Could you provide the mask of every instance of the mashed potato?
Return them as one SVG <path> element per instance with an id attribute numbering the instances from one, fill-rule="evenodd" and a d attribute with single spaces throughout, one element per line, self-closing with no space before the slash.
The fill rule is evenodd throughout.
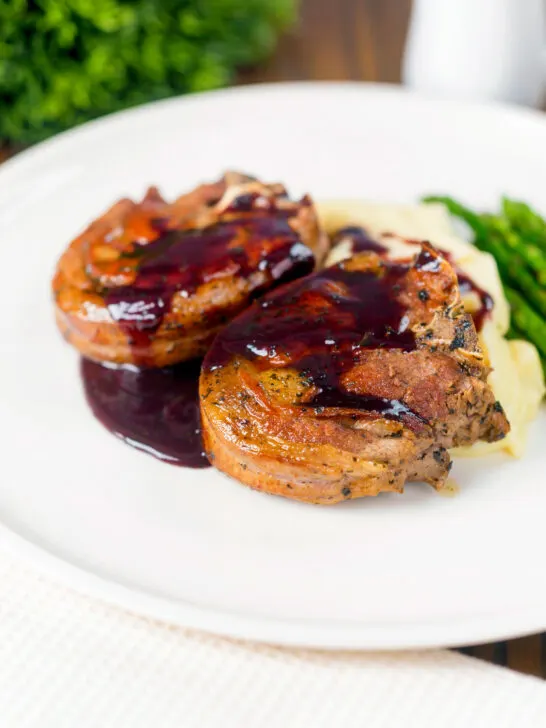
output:
<path id="1" fill-rule="evenodd" d="M 389 249 L 393 257 L 408 257 L 408 244 L 388 235 L 390 233 L 415 240 L 428 240 L 440 249 L 450 253 L 453 261 L 493 298 L 494 306 L 491 317 L 486 320 L 480 333 L 480 339 L 488 364 L 492 367 L 489 382 L 498 400 L 502 403 L 511 425 L 511 430 L 505 439 L 496 443 L 477 443 L 471 447 L 454 449 L 453 454 L 463 456 L 482 456 L 502 449 L 517 457 L 524 451 L 529 423 L 535 418 L 545 391 L 543 374 L 538 353 L 533 345 L 525 341 L 508 341 L 505 336 L 509 326 L 510 315 L 509 306 L 504 295 L 495 260 L 488 254 L 482 252 L 456 234 L 450 217 L 443 205 L 430 204 L 410 205 L 378 204 L 345 200 L 318 203 L 319 216 L 329 234 L 347 225 L 360 225 Z M 348 241 L 334 247 L 325 264 L 331 265 L 350 256 L 353 252 Z M 476 309 L 477 302 L 471 293 L 464 300 L 466 310 L 471 313 Z"/>

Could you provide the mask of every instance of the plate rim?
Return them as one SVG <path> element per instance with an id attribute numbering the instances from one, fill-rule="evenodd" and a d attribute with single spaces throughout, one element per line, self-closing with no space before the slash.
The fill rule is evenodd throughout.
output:
<path id="1" fill-rule="evenodd" d="M 402 85 L 387 82 L 319 80 L 315 81 L 287 81 L 260 83 L 251 83 L 197 92 L 160 99 L 113 112 L 88 121 L 54 135 L 23 150 L 0 164 L 0 182 L 17 168 L 29 163 L 45 154 L 60 143 L 71 141 L 79 136 L 95 132 L 113 123 L 123 122 L 128 117 L 133 117 L 172 105 L 193 105 L 210 99 L 238 95 L 243 96 L 261 94 L 282 93 L 287 90 L 310 93 L 318 89 L 382 94 L 408 98 L 427 103 L 478 112 L 501 114 L 542 124 L 546 123 L 546 112 L 538 109 L 492 100 L 483 101 L 458 99 L 429 92 L 411 89 Z"/>
<path id="2" fill-rule="evenodd" d="M 230 638 L 295 647 L 354 650 L 399 650 L 466 645 L 509 639 L 546 630 L 546 604 L 502 614 L 488 613 L 460 620 L 452 618 L 432 622 L 370 623 L 323 620 L 301 620 L 260 616 L 236 612 L 216 607 L 198 606 L 148 593 L 142 589 L 125 585 L 98 575 L 90 568 L 81 567 L 57 555 L 31 536 L 24 536 L 0 520 L 0 545 L 9 553 L 47 575 L 56 583 L 134 614 L 172 624 L 183 628 L 201 630 Z M 177 105 L 194 105 L 213 98 L 291 92 L 344 91 L 397 96 L 454 109 L 499 114 L 540 124 L 546 128 L 546 115 L 541 111 L 493 102 L 468 102 L 418 93 L 397 85 L 349 81 L 296 81 L 239 86 L 164 99 L 106 115 L 63 132 L 18 154 L 0 166 L 0 185 L 9 183 L 10 177 L 25 168 L 41 162 L 61 145 L 93 135 L 112 124 L 125 123 L 129 118 Z"/>
<path id="3" fill-rule="evenodd" d="M 56 555 L 45 547 L 37 544 L 0 522 L 0 546 L 15 559 L 20 559 L 59 585 L 139 617 L 151 619 L 185 629 L 196 630 L 226 638 L 293 648 L 360 651 L 366 650 L 403 651 L 415 649 L 450 648 L 502 641 L 546 631 L 546 612 L 540 607 L 531 608 L 507 615 L 486 613 L 474 618 L 439 620 L 435 622 L 405 622 L 398 625 L 377 623 L 344 622 L 329 620 L 297 620 L 259 616 L 204 606 L 194 606 L 189 603 L 161 597 L 99 576 L 90 568 L 82 568 Z"/>

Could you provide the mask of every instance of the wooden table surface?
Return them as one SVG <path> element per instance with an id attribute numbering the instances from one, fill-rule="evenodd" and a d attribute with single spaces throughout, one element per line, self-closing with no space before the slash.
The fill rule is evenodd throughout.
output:
<path id="1" fill-rule="evenodd" d="M 264 82 L 299 80 L 357 80 L 399 83 L 401 58 L 412 0 L 301 0 L 299 25 L 281 40 L 273 57 L 259 68 L 241 73 L 237 82 L 242 84 Z M 546 677 L 546 635 L 536 635 L 494 644 L 462 649 L 462 651 L 522 672 Z M 16 150 L 0 148 L 0 161 Z"/>
<path id="2" fill-rule="evenodd" d="M 240 74 L 239 83 L 249 83 L 302 80 L 358 80 L 396 83 L 400 81 L 401 60 L 412 0 L 301 0 L 299 25 L 281 40 L 274 56 L 260 68 Z M 461 651 L 526 673 L 546 677 L 546 635 L 535 635 L 505 642 L 466 648 Z"/>

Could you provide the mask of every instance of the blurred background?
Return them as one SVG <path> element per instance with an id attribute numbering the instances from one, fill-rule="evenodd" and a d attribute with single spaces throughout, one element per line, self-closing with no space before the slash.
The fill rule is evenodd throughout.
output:
<path id="1" fill-rule="evenodd" d="M 400 82 L 402 57 L 412 4 L 411 0 L 300 0 L 298 18 L 293 27 L 281 36 L 276 51 L 268 60 L 252 71 L 241 72 L 237 79 L 243 83 L 284 80 L 353 80 L 387 82 Z"/>
<path id="2" fill-rule="evenodd" d="M 404 83 L 419 90 L 464 98 L 501 101 L 537 106 L 542 102 L 546 62 L 546 0 L 4 0 L 0 2 L 0 154 L 5 157 L 30 144 L 104 114 L 173 95 L 202 91 L 238 84 L 302 80 L 350 80 Z"/>
<path id="3" fill-rule="evenodd" d="M 316 79 L 343 79 L 399 82 L 402 55 L 412 0 L 37 0 L 9 0 L 0 3 L 0 144 L 3 158 L 30 144 L 88 120 L 127 107 L 176 94 L 206 90 L 233 84 Z"/>

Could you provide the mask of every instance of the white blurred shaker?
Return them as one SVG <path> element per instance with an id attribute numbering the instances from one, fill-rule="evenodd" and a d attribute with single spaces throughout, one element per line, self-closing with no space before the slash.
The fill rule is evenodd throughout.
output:
<path id="1" fill-rule="evenodd" d="M 543 93 L 546 65 L 546 0 L 414 0 L 411 20 L 403 65 L 403 79 L 405 84 L 416 89 L 453 97 L 503 101 L 532 106 L 540 105 Z"/>

